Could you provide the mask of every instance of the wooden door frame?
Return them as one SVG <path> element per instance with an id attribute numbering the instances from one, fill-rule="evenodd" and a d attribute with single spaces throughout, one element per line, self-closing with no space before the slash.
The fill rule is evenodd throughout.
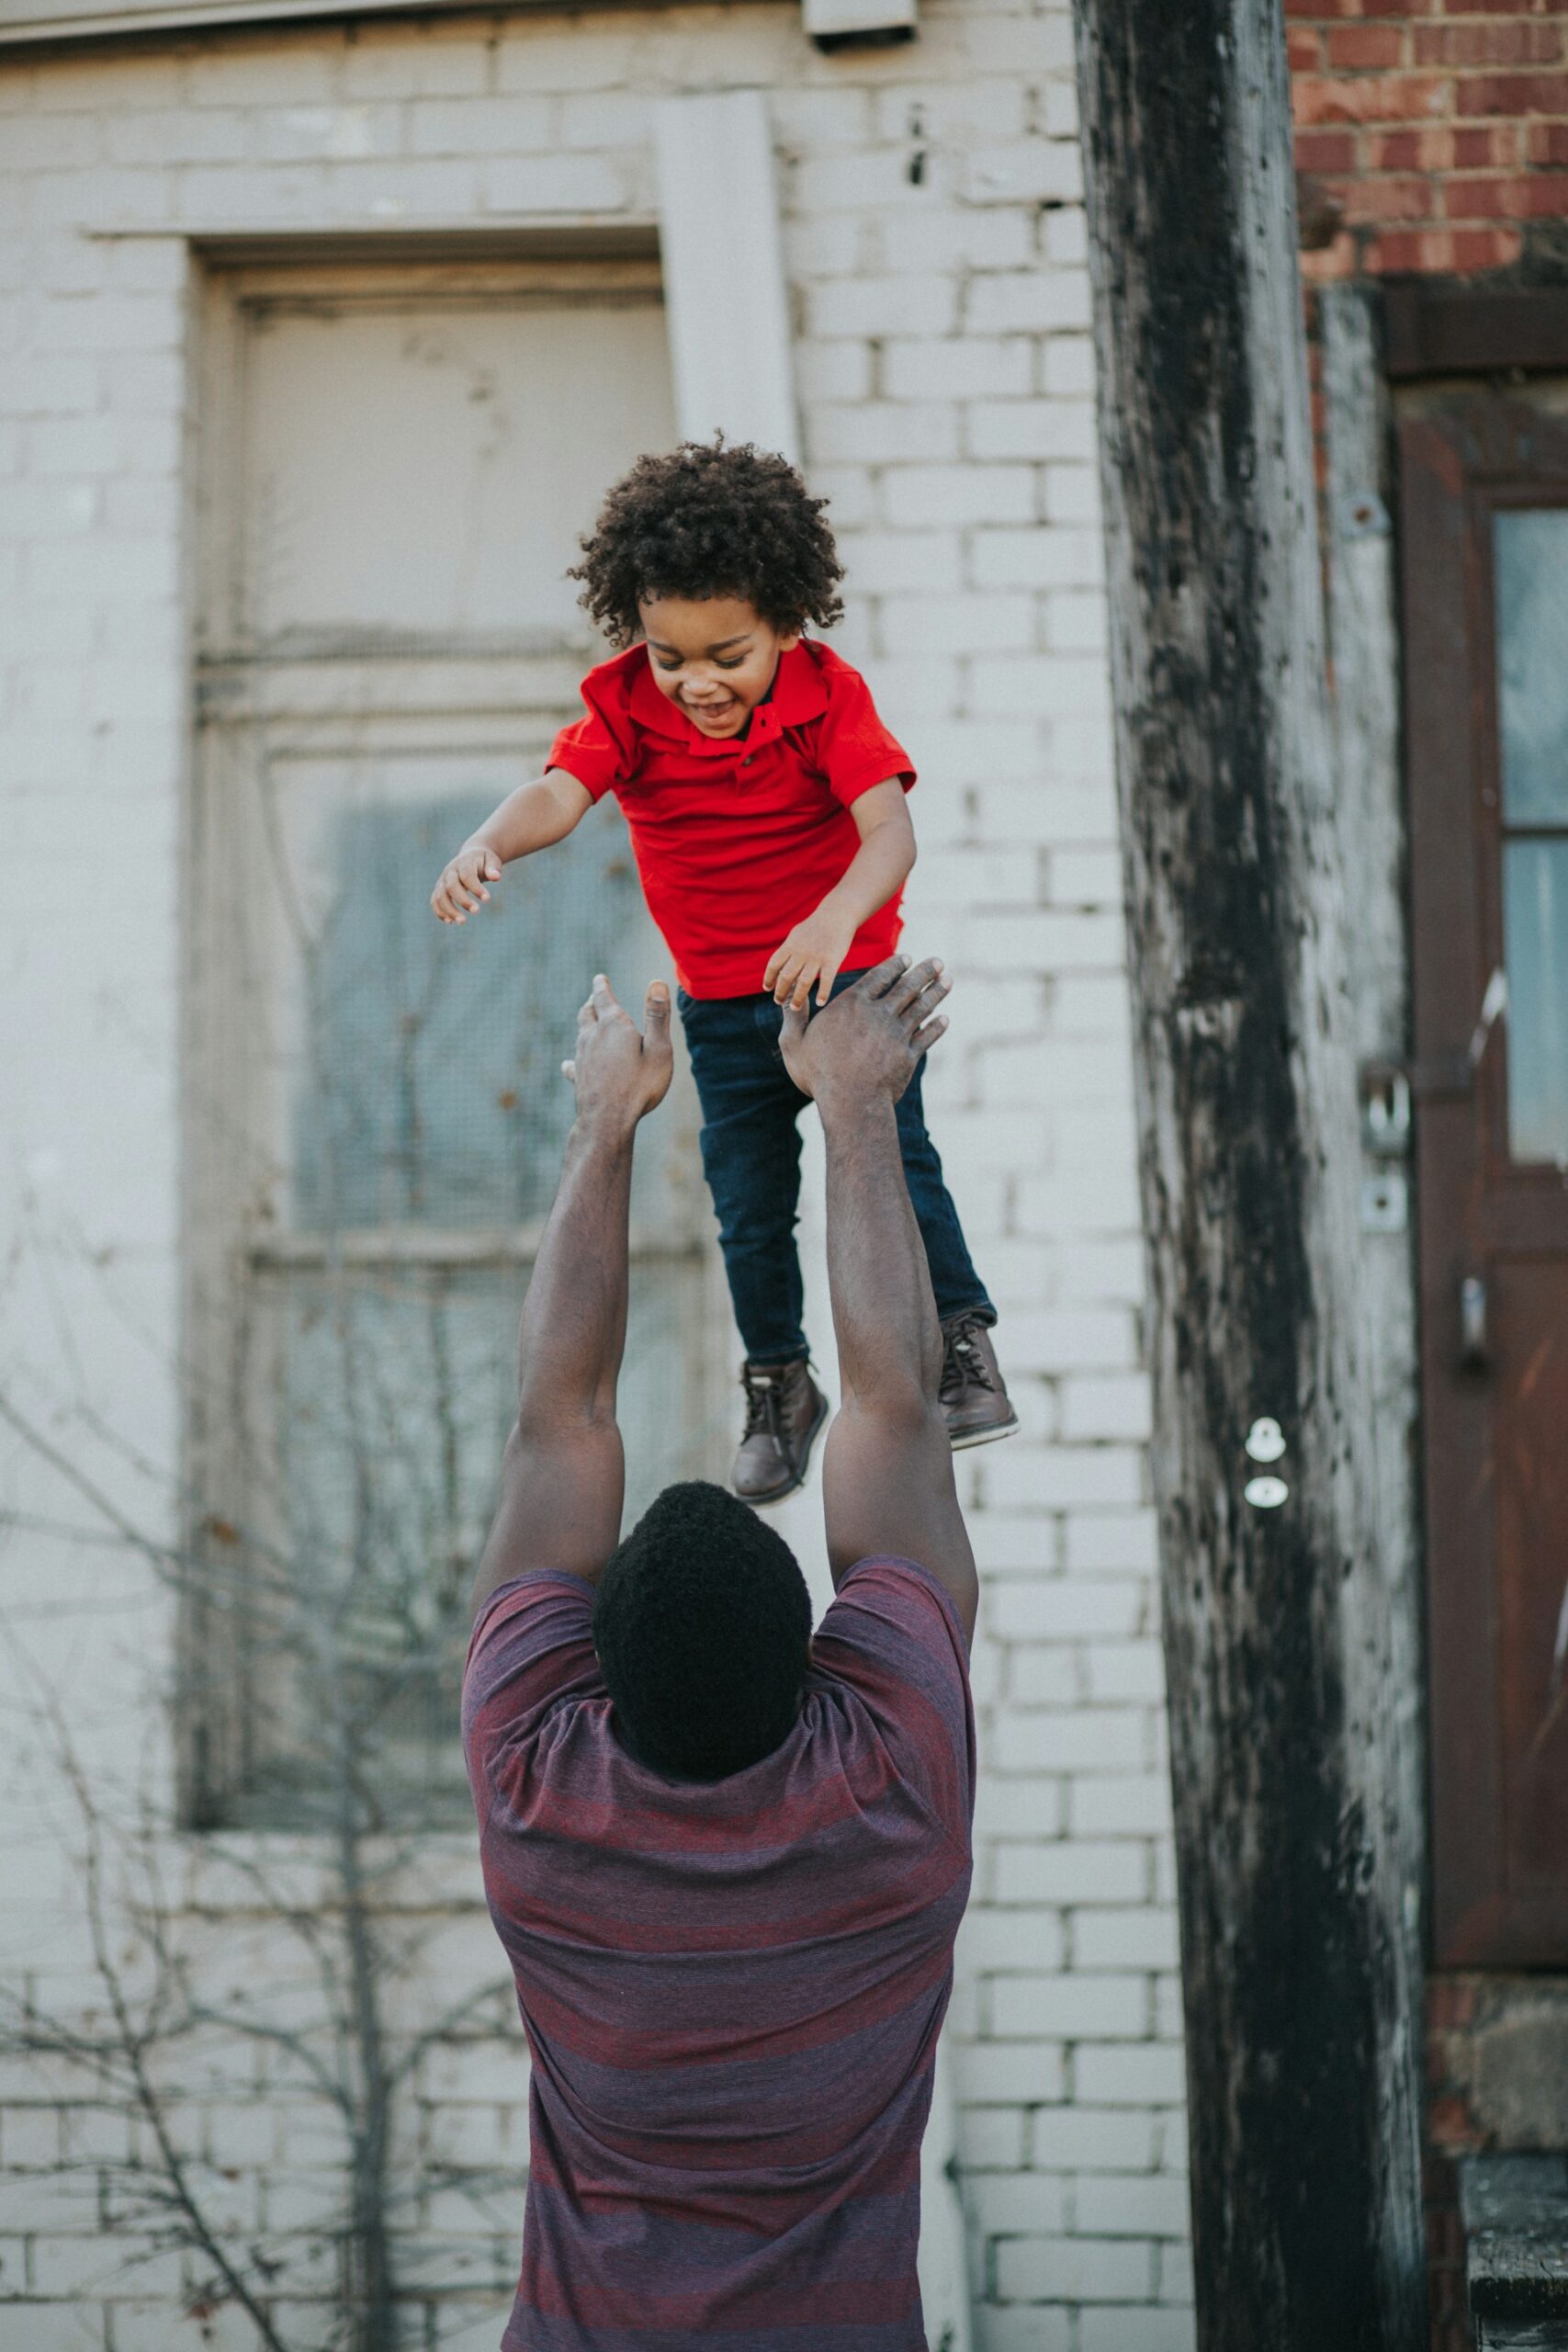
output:
<path id="1" fill-rule="evenodd" d="M 1502 1825 L 1506 1798 L 1489 1430 L 1481 1410 L 1449 1414 L 1441 1445 L 1433 1443 L 1432 1400 L 1459 1378 L 1459 1286 L 1466 1272 L 1483 1273 L 1489 1235 L 1483 1231 L 1482 1189 L 1501 1148 L 1506 1096 L 1499 1038 L 1472 1074 L 1468 1054 L 1488 975 L 1501 960 L 1495 853 L 1483 796 L 1497 792 L 1490 571 L 1473 560 L 1477 497 L 1448 431 L 1415 409 L 1399 424 L 1404 735 L 1408 822 L 1413 1030 L 1418 1191 L 1418 1278 L 1427 1575 L 1432 1956 L 1437 1965 L 1540 1965 L 1562 1956 L 1508 1890 Z M 1483 292 L 1434 280 L 1391 287 L 1385 301 L 1385 370 L 1393 386 L 1450 381 L 1494 401 L 1529 374 L 1568 375 L 1568 288 Z M 1509 1226 L 1529 1222 L 1531 1179 L 1520 1170 L 1510 1179 Z M 1442 1558 L 1429 1537 L 1444 1530 Z"/>
<path id="2" fill-rule="evenodd" d="M 1517 373 L 1568 373 L 1568 286 L 1483 289 L 1465 281 L 1431 277 L 1384 280 L 1382 288 L 1384 368 L 1391 384 L 1450 376 L 1492 377 Z"/>

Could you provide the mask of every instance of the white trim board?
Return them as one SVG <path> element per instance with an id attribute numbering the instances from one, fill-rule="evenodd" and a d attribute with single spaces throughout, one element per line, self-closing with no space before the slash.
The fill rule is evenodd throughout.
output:
<path id="1" fill-rule="evenodd" d="M 655 107 L 660 246 L 678 421 L 682 437 L 706 441 L 719 429 L 734 441 L 751 441 L 798 464 L 800 453 L 794 391 L 788 302 L 783 265 L 772 139 L 764 96 L 758 90 L 666 98 Z"/>

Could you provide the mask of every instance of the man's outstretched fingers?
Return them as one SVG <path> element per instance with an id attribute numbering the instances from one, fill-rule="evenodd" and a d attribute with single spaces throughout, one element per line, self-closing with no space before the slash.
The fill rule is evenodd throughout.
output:
<path id="1" fill-rule="evenodd" d="M 896 1009 L 902 1011 L 924 995 L 940 978 L 943 969 L 941 959 L 932 957 L 906 969 L 892 993 Z"/>
<path id="2" fill-rule="evenodd" d="M 657 979 L 649 986 L 645 1001 L 644 1033 L 647 1039 L 661 1043 L 668 1034 L 671 1011 L 671 1000 L 667 984 Z"/>
<path id="3" fill-rule="evenodd" d="M 895 988 L 909 967 L 909 958 L 899 952 L 870 970 L 860 984 L 865 987 L 869 995 L 874 998 L 885 997 Z"/>
<path id="4" fill-rule="evenodd" d="M 939 968 L 936 976 L 917 994 L 905 999 L 898 1007 L 899 1014 L 908 1031 L 911 1033 L 934 1013 L 937 1008 L 951 991 L 953 983 Z"/>

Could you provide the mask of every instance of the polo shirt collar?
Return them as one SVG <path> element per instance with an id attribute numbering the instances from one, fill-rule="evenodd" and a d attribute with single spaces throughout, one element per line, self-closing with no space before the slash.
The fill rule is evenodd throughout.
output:
<path id="1" fill-rule="evenodd" d="M 676 703 L 663 694 L 653 677 L 646 646 L 629 695 L 631 713 L 640 728 L 676 742 L 695 755 L 708 757 L 743 757 L 778 737 L 784 729 L 821 715 L 827 707 L 827 694 L 818 664 L 803 643 L 781 656 L 769 699 L 754 707 L 744 737 L 717 739 L 705 735 Z"/>

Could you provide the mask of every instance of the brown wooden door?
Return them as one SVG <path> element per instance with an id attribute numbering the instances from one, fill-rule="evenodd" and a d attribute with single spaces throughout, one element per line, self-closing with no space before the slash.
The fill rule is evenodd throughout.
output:
<path id="1" fill-rule="evenodd" d="M 1440 1964 L 1561 1965 L 1568 1962 L 1568 402 L 1549 386 L 1521 393 L 1434 388 L 1405 396 L 1401 411 L 1406 730 L 1414 952 L 1415 1062 L 1428 1607 L 1434 1945 Z"/>

